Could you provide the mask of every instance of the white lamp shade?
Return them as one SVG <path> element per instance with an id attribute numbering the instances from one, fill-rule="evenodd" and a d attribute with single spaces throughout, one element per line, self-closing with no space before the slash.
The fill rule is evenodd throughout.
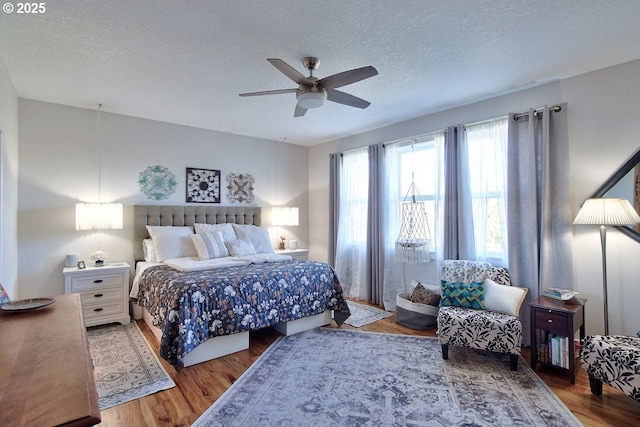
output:
<path id="1" fill-rule="evenodd" d="M 115 229 L 123 229 L 123 205 L 120 203 L 78 203 L 76 206 L 76 230 L 92 230 Z"/>
<path id="2" fill-rule="evenodd" d="M 605 225 L 622 226 L 640 223 L 640 217 L 628 200 L 619 198 L 594 198 L 587 199 L 579 211 L 573 223 L 574 224 L 597 225 Z"/>
<path id="3" fill-rule="evenodd" d="M 272 225 L 277 226 L 299 226 L 299 207 L 272 207 Z"/>

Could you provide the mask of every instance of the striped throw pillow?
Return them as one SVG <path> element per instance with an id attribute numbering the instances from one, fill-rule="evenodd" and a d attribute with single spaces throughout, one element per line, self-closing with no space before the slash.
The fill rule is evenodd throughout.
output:
<path id="1" fill-rule="evenodd" d="M 220 232 L 208 232 L 210 233 L 198 234 L 193 234 L 190 236 L 193 242 L 199 259 L 202 260 L 224 257 L 229 255 L 228 251 L 224 243 Z"/>

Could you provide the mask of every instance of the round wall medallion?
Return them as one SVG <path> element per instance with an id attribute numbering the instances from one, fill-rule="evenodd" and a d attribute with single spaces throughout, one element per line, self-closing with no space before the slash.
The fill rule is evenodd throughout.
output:
<path id="1" fill-rule="evenodd" d="M 140 190 L 150 199 L 157 200 L 167 199 L 170 195 L 174 193 L 177 185 L 177 182 L 175 176 L 167 167 L 157 165 L 147 167 L 144 171 L 140 173 L 138 182 L 140 186 Z"/>

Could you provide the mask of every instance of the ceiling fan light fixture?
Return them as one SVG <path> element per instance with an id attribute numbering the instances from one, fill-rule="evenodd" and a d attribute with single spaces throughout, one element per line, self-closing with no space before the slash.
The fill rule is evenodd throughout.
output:
<path id="1" fill-rule="evenodd" d="M 308 109 L 318 108 L 323 106 L 327 98 L 325 91 L 317 92 L 310 91 L 298 93 L 297 98 L 297 102 L 300 107 Z"/>

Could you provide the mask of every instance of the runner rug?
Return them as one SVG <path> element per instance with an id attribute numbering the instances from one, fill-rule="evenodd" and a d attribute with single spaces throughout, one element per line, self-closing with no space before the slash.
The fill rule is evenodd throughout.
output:
<path id="1" fill-rule="evenodd" d="M 508 356 L 455 347 L 449 349 L 449 361 L 442 360 L 440 346 L 436 338 L 365 332 L 350 330 L 320 328 L 287 337 L 279 337 L 241 377 L 195 422 L 194 426 L 351 426 L 373 425 L 396 426 L 582 426 L 578 420 L 549 388 L 532 371 L 521 358 L 517 372 L 510 371 Z"/>
<path id="2" fill-rule="evenodd" d="M 135 322 L 125 325 L 116 325 L 88 328 L 88 337 L 91 355 L 94 365 L 94 375 L 99 401 L 99 406 L 102 410 L 164 390 L 176 386 L 164 369 Z"/>
<path id="3" fill-rule="evenodd" d="M 347 301 L 351 314 L 347 319 L 345 323 L 355 327 L 360 327 L 384 318 L 391 316 L 391 313 L 381 309 L 347 300 Z"/>

